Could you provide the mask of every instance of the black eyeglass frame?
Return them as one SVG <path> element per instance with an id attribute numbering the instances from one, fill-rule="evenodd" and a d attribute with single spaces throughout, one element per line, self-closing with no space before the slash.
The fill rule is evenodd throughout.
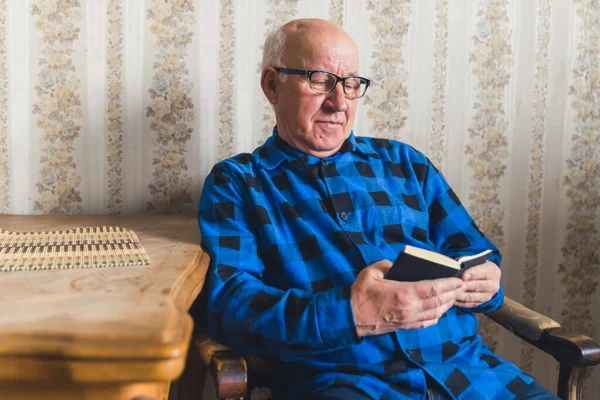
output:
<path id="1" fill-rule="evenodd" d="M 278 67 L 274 67 L 275 70 L 282 73 L 290 75 L 299 75 L 308 77 L 309 85 L 312 91 L 312 75 L 315 73 L 322 73 L 333 76 L 337 79 L 331 89 L 327 92 L 316 92 L 314 93 L 325 94 L 331 93 L 334 90 L 338 83 L 338 82 L 342 82 L 342 86 L 345 97 L 352 99 L 356 99 L 361 98 L 365 95 L 367 90 L 371 83 L 371 80 L 363 77 L 358 76 L 354 76 L 340 77 L 333 73 L 328 71 L 320 70 L 302 70 L 290 68 Z M 346 88 L 344 84 L 347 79 L 359 79 L 365 82 L 366 86 L 363 93 L 359 96 L 351 96 L 346 93 Z"/>

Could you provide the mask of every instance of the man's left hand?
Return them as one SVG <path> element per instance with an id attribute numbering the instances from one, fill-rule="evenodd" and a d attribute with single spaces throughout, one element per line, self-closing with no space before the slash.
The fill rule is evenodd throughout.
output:
<path id="1" fill-rule="evenodd" d="M 455 305 L 460 307 L 469 308 L 476 307 L 488 301 L 498 292 L 500 285 L 501 270 L 497 265 L 488 261 L 486 263 L 473 267 L 469 268 L 466 272 L 462 274 L 461 279 L 465 282 L 466 290 L 460 294 L 455 301 Z"/>

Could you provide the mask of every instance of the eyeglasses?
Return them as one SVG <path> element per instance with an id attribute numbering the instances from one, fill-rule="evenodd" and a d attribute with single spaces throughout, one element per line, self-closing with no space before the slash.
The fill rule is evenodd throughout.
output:
<path id="1" fill-rule="evenodd" d="M 371 83 L 372 82 L 368 79 L 356 76 L 340 77 L 330 72 L 318 70 L 302 70 L 287 68 L 273 67 L 277 71 L 285 74 L 296 75 L 302 75 L 307 77 L 310 89 L 316 93 L 323 94 L 327 94 L 333 91 L 338 82 L 342 82 L 343 91 L 346 97 L 350 99 L 354 99 L 363 97 Z"/>

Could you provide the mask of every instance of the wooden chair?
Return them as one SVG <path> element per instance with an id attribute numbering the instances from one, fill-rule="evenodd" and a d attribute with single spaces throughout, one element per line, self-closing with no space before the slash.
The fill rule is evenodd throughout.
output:
<path id="1" fill-rule="evenodd" d="M 590 367 L 600 363 L 600 346 L 592 339 L 583 335 L 566 331 L 559 323 L 506 297 L 505 302 L 501 309 L 486 315 L 520 338 L 554 357 L 560 364 L 557 393 L 561 399 L 581 400 L 581 383 L 585 373 Z M 211 371 L 218 399 L 238 399 L 249 398 L 249 394 L 254 387 L 270 387 L 271 364 L 267 360 L 252 356 L 240 356 L 238 352 L 228 347 L 215 342 L 208 337 L 205 329 L 199 327 L 193 338 L 190 350 L 199 353 L 206 367 Z"/>
<path id="2" fill-rule="evenodd" d="M 557 394 L 563 400 L 581 400 L 581 382 L 589 368 L 600 363 L 600 346 L 593 340 L 585 335 L 568 332 L 557 322 L 524 306 L 509 298 L 505 298 L 504 304 L 499 310 L 485 315 L 501 325 L 520 338 L 555 358 L 560 363 Z M 197 352 L 202 360 L 204 370 L 210 370 L 211 374 L 206 375 L 213 377 L 217 398 L 222 399 L 248 399 L 253 387 L 271 387 L 271 365 L 268 360 L 254 356 L 242 356 L 235 350 L 209 339 L 205 328 L 198 326 L 193 336 L 190 352 Z M 202 300 L 195 309 L 203 309 Z M 194 307 L 190 312 L 194 315 Z"/>

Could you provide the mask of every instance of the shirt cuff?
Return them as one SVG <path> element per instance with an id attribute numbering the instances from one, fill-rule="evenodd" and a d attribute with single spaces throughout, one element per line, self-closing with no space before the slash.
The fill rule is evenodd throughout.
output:
<path id="1" fill-rule="evenodd" d="M 346 287 L 336 287 L 326 292 L 318 293 L 316 300 L 317 321 L 319 329 L 323 342 L 331 348 L 337 348 L 357 344 L 361 342 L 356 329 L 351 302 L 351 292 L 350 285 Z"/>

